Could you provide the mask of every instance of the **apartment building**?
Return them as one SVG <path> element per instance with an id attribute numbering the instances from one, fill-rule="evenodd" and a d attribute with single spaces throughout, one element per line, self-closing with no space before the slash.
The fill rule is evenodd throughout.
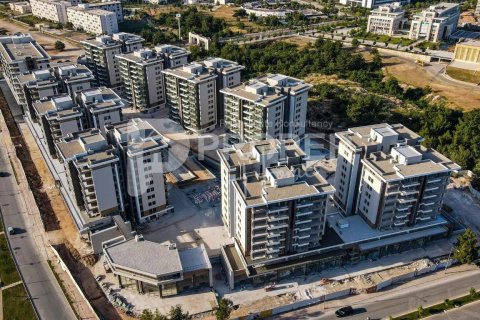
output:
<path id="1" fill-rule="evenodd" d="M 86 122 L 89 128 L 97 128 L 104 132 L 105 132 L 105 126 L 112 123 L 116 123 L 123 120 L 122 109 L 125 106 L 121 99 L 111 88 L 101 87 L 79 91 L 77 94 L 76 102 L 82 109 L 86 117 Z"/>
<path id="2" fill-rule="evenodd" d="M 121 1 L 104 1 L 100 2 L 94 3 L 89 3 L 81 4 L 87 9 L 96 9 L 108 11 L 113 12 L 116 14 L 117 22 L 122 22 L 124 19 L 123 10 Z"/>
<path id="3" fill-rule="evenodd" d="M 221 89 L 238 85 L 240 84 L 242 78 L 241 74 L 245 67 L 235 62 L 228 60 L 220 58 L 208 58 L 202 61 L 201 63 L 210 70 L 217 74 L 217 84 L 216 88 L 217 100 L 217 117 L 218 121 L 222 121 L 224 118 L 224 102 L 223 95 L 220 91 Z"/>
<path id="4" fill-rule="evenodd" d="M 196 132 L 203 132 L 213 130 L 217 123 L 216 80 L 218 76 L 213 71 L 209 70 L 199 63 L 190 63 L 177 68 L 167 69 L 162 71 L 165 76 L 166 104 L 169 109 L 169 114 L 170 118 L 182 125 L 186 129 Z"/>
<path id="5" fill-rule="evenodd" d="M 70 134 L 83 130 L 85 126 L 83 114 L 81 110 L 74 102 L 68 94 L 56 96 L 46 101 L 38 101 L 33 104 L 36 119 L 38 119 L 42 129 L 44 137 L 47 143 L 48 150 L 52 156 L 56 157 L 56 149 L 55 145 L 60 142 Z"/>
<path id="6" fill-rule="evenodd" d="M 358 199 L 358 192 L 360 184 L 363 165 L 362 160 L 369 157 L 371 153 L 381 151 L 387 155 L 394 146 L 403 145 L 418 146 L 423 139 L 419 135 L 400 124 L 391 125 L 383 123 L 376 125 L 350 128 L 346 131 L 336 133 L 335 135 L 339 140 L 337 163 L 334 185 L 336 190 L 334 197 L 337 206 L 344 215 L 350 216 L 356 214 L 356 206 Z"/>
<path id="7" fill-rule="evenodd" d="M 111 36 L 107 35 L 99 36 L 95 38 L 82 41 L 83 46 L 85 51 L 86 65 L 93 73 L 99 86 L 116 87 L 121 85 L 121 79 L 120 70 L 118 64 L 118 60 L 116 56 L 122 53 L 127 53 L 142 48 L 142 44 L 144 39 L 138 36 L 126 33 L 116 33 Z"/>
<path id="8" fill-rule="evenodd" d="M 164 69 L 175 68 L 187 64 L 190 53 L 189 51 L 183 48 L 177 46 L 166 44 L 162 44 L 164 45 L 159 45 L 155 46 L 155 51 L 159 54 L 161 54 L 164 60 Z"/>
<path id="9" fill-rule="evenodd" d="M 133 108 L 138 109 L 143 112 L 152 112 L 165 105 L 165 92 L 163 76 L 162 72 L 163 68 L 163 58 L 153 50 L 143 48 L 131 53 L 118 55 L 119 65 L 121 74 L 123 95 Z"/>
<path id="10" fill-rule="evenodd" d="M 433 5 L 419 14 L 414 15 L 411 24 L 409 36 L 410 39 L 423 39 L 427 41 L 438 42 L 449 37 L 452 33 L 456 31 L 460 14 L 460 9 L 459 4 L 451 3 L 438 3 L 440 4 Z"/>
<path id="11" fill-rule="evenodd" d="M 367 28 L 367 32 L 375 34 L 392 36 L 393 35 L 403 28 L 407 20 L 404 16 L 404 12 L 399 2 L 390 4 L 382 5 L 375 9 L 371 11 L 368 20 Z"/>
<path id="12" fill-rule="evenodd" d="M 56 144 L 57 152 L 61 161 L 64 165 L 67 176 L 69 190 L 74 195 L 77 206 L 86 213 L 89 217 L 108 216 L 124 213 L 123 196 L 121 192 L 121 172 L 120 161 L 115 153 L 115 149 L 109 145 L 98 129 L 91 129 L 75 133 Z"/>
<path id="13" fill-rule="evenodd" d="M 449 182 L 450 173 L 454 170 L 460 170 L 459 166 L 435 150 L 421 146 L 399 145 L 393 147 L 388 154 L 381 151 L 371 153 L 368 157 L 362 159 L 363 168 L 361 178 L 357 207 L 357 211 L 371 227 L 382 230 L 395 228 L 410 227 L 418 223 L 435 220 L 441 212 L 445 190 Z"/>
<path id="14" fill-rule="evenodd" d="M 49 20 L 50 21 L 58 23 L 65 24 L 68 22 L 67 12 L 67 8 L 78 5 L 81 2 L 78 0 L 62 1 L 56 0 L 31 0 L 30 2 L 32 14 L 37 17 Z"/>
<path id="15" fill-rule="evenodd" d="M 117 15 L 115 12 L 99 9 L 89 7 L 89 4 L 80 4 L 77 6 L 68 8 L 67 11 L 68 22 L 72 23 L 74 29 L 97 35 L 111 35 L 119 31 L 118 28 Z"/>
<path id="16" fill-rule="evenodd" d="M 474 69 L 475 67 L 480 68 L 480 40 L 468 40 L 470 41 L 460 42 L 456 44 L 454 55 L 454 61 L 464 62 L 469 65 L 472 65 Z"/>
<path id="17" fill-rule="evenodd" d="M 22 14 L 32 13 L 31 8 L 30 2 L 24 1 L 26 2 L 13 2 L 9 3 L 10 10 Z"/>
<path id="18" fill-rule="evenodd" d="M 60 88 L 61 92 L 68 94 L 74 100 L 78 91 L 84 90 L 92 88 L 95 82 L 95 79 L 91 70 L 89 70 L 86 66 L 78 64 L 67 64 L 69 65 L 55 66 L 54 69 L 55 77 L 59 80 Z"/>
<path id="19" fill-rule="evenodd" d="M 106 128 L 108 141 L 116 147 L 119 156 L 123 163 L 125 204 L 128 212 L 132 218 L 137 224 L 141 224 L 157 218 L 169 212 L 173 211 L 173 207 L 169 205 L 165 178 L 164 163 L 166 163 L 168 145 L 162 135 L 147 122 L 140 119 L 133 119 L 110 125 Z"/>
<path id="20" fill-rule="evenodd" d="M 399 2 L 398 0 L 340 0 L 339 3 L 344 5 L 353 6 L 358 6 L 370 9 L 373 9 L 383 5 Z M 410 0 L 399 1 L 401 5 L 405 5 L 410 3 Z"/>
<path id="21" fill-rule="evenodd" d="M 17 81 L 23 89 L 21 93 L 19 93 L 19 101 L 21 101 L 25 113 L 29 112 L 31 118 L 35 120 L 35 112 L 31 105 L 38 100 L 44 100 L 59 94 L 61 91 L 59 82 L 52 70 L 48 69 L 44 69 L 42 70 L 36 70 L 30 73 L 21 74 L 17 76 Z"/>
<path id="22" fill-rule="evenodd" d="M 327 196 L 334 193 L 334 189 L 313 167 L 307 168 L 305 164 L 306 155 L 293 140 L 267 140 L 236 145 L 232 148 L 220 150 L 222 183 L 222 217 L 239 246 L 246 263 L 256 263 L 288 255 L 301 253 L 319 247 L 325 231 Z"/>
<path id="23" fill-rule="evenodd" d="M 20 83 L 17 76 L 26 73 L 41 69 L 48 69 L 50 66 L 50 57 L 42 47 L 28 34 L 16 34 L 18 35 L 4 36 L 0 36 L 0 57 L 2 72 L 18 104 L 25 105 L 23 85 Z"/>

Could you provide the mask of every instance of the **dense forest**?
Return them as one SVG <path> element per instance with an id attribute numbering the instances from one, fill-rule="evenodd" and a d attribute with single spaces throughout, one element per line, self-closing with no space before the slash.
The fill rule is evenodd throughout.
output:
<path id="1" fill-rule="evenodd" d="M 336 116 L 342 118 L 347 125 L 363 125 L 381 122 L 401 122 L 425 137 L 424 144 L 446 154 L 464 168 L 472 170 L 480 175 L 480 109 L 468 112 L 449 108 L 441 103 L 431 103 L 428 98 L 431 88 L 414 88 L 401 85 L 396 79 L 384 77 L 382 70 L 382 61 L 378 51 L 374 49 L 370 52 L 372 58 L 368 61 L 361 55 L 349 49 L 343 48 L 341 43 L 319 38 L 313 45 L 302 48 L 283 42 L 274 42 L 241 46 L 231 43 L 215 45 L 208 53 L 192 46 L 192 57 L 197 59 L 207 56 L 218 56 L 238 62 L 246 67 L 245 78 L 250 78 L 263 73 L 283 73 L 294 77 L 303 78 L 311 74 L 337 75 L 341 79 L 349 80 L 358 84 L 359 91 L 333 84 L 323 83 L 315 85 L 311 93 L 312 100 L 328 100 Z M 321 112 L 314 112 L 316 108 L 322 108 L 322 104 L 310 104 L 309 119 L 323 121 Z"/>

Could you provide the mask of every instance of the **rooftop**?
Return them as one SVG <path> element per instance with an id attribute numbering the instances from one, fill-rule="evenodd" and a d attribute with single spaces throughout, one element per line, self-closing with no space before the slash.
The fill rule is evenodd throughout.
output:
<path id="1" fill-rule="evenodd" d="M 99 111 L 103 109 L 114 108 L 123 108 L 124 104 L 121 99 L 111 88 L 103 87 L 98 87 L 84 90 L 77 93 L 83 105 L 87 106 L 94 111 Z"/>
<path id="2" fill-rule="evenodd" d="M 280 74 L 266 74 L 268 75 L 256 78 L 260 81 L 269 84 L 269 85 L 279 89 L 285 89 L 286 91 L 290 91 L 290 93 L 295 94 L 303 92 L 307 90 L 310 90 L 313 86 L 304 82 L 303 80 Z"/>
<path id="3" fill-rule="evenodd" d="M 208 68 L 212 68 L 217 70 L 218 72 L 227 73 L 228 73 L 245 69 L 245 67 L 241 65 L 236 62 L 216 57 L 211 57 L 206 59 L 201 62 L 204 65 Z"/>
<path id="4" fill-rule="evenodd" d="M 49 60 L 50 56 L 46 52 L 33 38 L 30 34 L 20 34 L 19 35 L 3 36 L 0 37 L 0 52 L 4 57 L 6 61 L 10 63 L 25 59 L 25 58 L 29 57 L 33 59 L 45 59 Z"/>
<path id="5" fill-rule="evenodd" d="M 175 246 L 168 244 L 161 244 L 145 240 L 138 240 L 134 238 L 104 248 L 105 253 L 113 264 L 122 267 L 134 270 L 139 273 L 157 276 L 178 273 L 182 272 L 182 265 L 179 253 Z"/>
<path id="6" fill-rule="evenodd" d="M 64 65 L 56 67 L 55 66 L 55 70 L 59 77 L 63 81 L 67 83 L 82 80 L 94 80 L 93 74 L 86 66 L 79 64 L 70 64 L 68 65 Z"/>
<path id="7" fill-rule="evenodd" d="M 190 82 L 199 83 L 208 80 L 213 79 L 217 77 L 213 72 L 207 69 L 201 64 L 197 62 L 193 62 L 179 67 L 170 69 L 166 69 L 162 71 L 163 73 L 177 77 Z"/>
<path id="8" fill-rule="evenodd" d="M 76 106 L 72 99 L 69 95 L 61 95 L 50 98 L 52 99 L 45 101 L 41 101 L 33 103 L 33 106 L 36 111 L 38 115 L 41 115 L 49 113 L 53 111 L 57 112 L 60 111 L 70 109 L 70 110 Z"/>
<path id="9" fill-rule="evenodd" d="M 211 264 L 204 246 L 203 244 L 199 247 L 189 248 L 181 250 L 179 252 L 180 259 L 183 272 L 190 272 L 199 270 L 210 269 L 212 268 Z"/>
<path id="10" fill-rule="evenodd" d="M 88 151 L 93 152 L 97 150 L 104 150 L 107 146 L 106 140 L 101 134 L 99 129 L 88 129 L 83 131 L 74 133 L 70 135 L 61 142 L 56 144 L 57 149 L 64 160 L 69 160 L 74 158 L 80 155 L 86 155 Z"/>
<path id="11" fill-rule="evenodd" d="M 133 52 L 119 55 L 116 56 L 120 58 L 120 59 L 124 59 L 137 64 L 143 65 L 147 65 L 153 63 L 151 62 L 156 62 L 161 63 L 163 60 L 160 55 L 157 55 L 157 54 L 154 50 L 146 48 L 142 48 Z"/>
<path id="12" fill-rule="evenodd" d="M 155 50 L 167 56 L 173 57 L 178 56 L 189 55 L 190 53 L 189 51 L 181 47 L 176 46 L 168 44 L 161 44 L 163 45 L 159 45 L 155 46 Z"/>
<path id="13" fill-rule="evenodd" d="M 288 97 L 284 94 L 281 91 L 270 85 L 266 83 L 259 80 L 259 78 L 255 78 L 257 79 L 252 79 L 246 82 L 233 87 L 225 88 L 220 91 L 226 95 L 231 95 L 240 98 L 240 99 L 249 101 L 264 107 L 268 107 L 284 100 Z"/>

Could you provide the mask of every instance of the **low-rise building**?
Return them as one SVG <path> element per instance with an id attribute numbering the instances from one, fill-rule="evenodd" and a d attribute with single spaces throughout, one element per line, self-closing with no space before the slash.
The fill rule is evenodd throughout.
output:
<path id="1" fill-rule="evenodd" d="M 127 53 L 142 48 L 143 38 L 127 33 L 118 33 L 111 36 L 105 35 L 99 36 L 95 38 L 82 41 L 83 46 L 85 51 L 86 65 L 93 73 L 99 86 L 116 87 L 121 85 L 121 79 L 120 70 L 116 56 L 122 53 Z"/>
<path id="2" fill-rule="evenodd" d="M 176 121 L 186 129 L 197 132 L 203 132 L 213 130 L 217 123 L 217 105 L 216 80 L 218 76 L 212 71 L 206 68 L 201 63 L 191 63 L 180 67 L 162 70 L 165 76 L 166 104 L 169 109 L 169 114 L 170 118 Z"/>
<path id="3" fill-rule="evenodd" d="M 161 45 L 157 45 L 154 50 L 159 54 L 161 54 L 164 60 L 164 69 L 179 67 L 188 63 L 188 59 L 190 52 L 183 48 L 177 46 L 166 44 Z"/>
<path id="4" fill-rule="evenodd" d="M 123 120 L 122 109 L 125 106 L 121 99 L 112 89 L 104 87 L 99 87 L 80 91 L 77 93 L 76 102 L 82 109 L 86 117 L 86 122 L 89 128 L 97 128 L 104 132 L 105 132 L 105 126 L 112 123 L 116 123 Z"/>
<path id="5" fill-rule="evenodd" d="M 274 74 L 256 78 L 239 85 L 220 90 L 224 95 L 225 127 L 232 136 L 240 141 L 252 141 L 272 138 L 276 139 L 298 137 L 305 133 L 308 92 L 312 86 L 298 79 L 278 74 Z"/>
<path id="6" fill-rule="evenodd" d="M 13 2 L 9 3 L 10 10 L 22 14 L 32 13 L 31 8 L 30 2 L 26 1 L 24 2 Z"/>
<path id="7" fill-rule="evenodd" d="M 218 121 L 222 121 L 224 118 L 224 99 L 223 95 L 220 91 L 221 89 L 230 87 L 235 86 L 241 83 L 242 77 L 241 72 L 246 68 L 236 62 L 220 58 L 208 58 L 202 61 L 201 63 L 216 74 L 217 74 L 217 84 L 216 88 L 217 98 L 217 117 Z"/>
<path id="8" fill-rule="evenodd" d="M 113 146 L 109 145 L 98 129 L 90 129 L 88 130 L 75 133 L 56 144 L 57 152 L 61 161 L 64 165 L 67 176 L 69 190 L 74 195 L 76 203 L 79 208 L 87 213 L 89 217 L 106 216 L 111 216 L 117 214 L 124 215 L 124 209 L 121 182 L 121 167 L 120 160 L 116 154 Z"/>
<path id="9" fill-rule="evenodd" d="M 454 61 L 462 62 L 476 66 L 480 70 L 480 40 L 468 40 L 470 41 L 460 42 L 455 45 Z"/>
<path id="10" fill-rule="evenodd" d="M 128 290 L 132 290 L 143 294 L 156 295 L 160 297 L 166 297 L 175 295 L 184 290 L 201 286 L 213 286 L 213 278 L 212 267 L 204 246 L 190 248 L 178 249 L 174 243 L 157 243 L 143 239 L 142 235 L 137 235 L 135 238 L 110 245 L 106 245 L 103 250 L 108 265 L 117 278 L 119 285 Z"/>
<path id="11" fill-rule="evenodd" d="M 24 110 L 30 113 L 31 118 L 35 120 L 35 112 L 32 107 L 33 103 L 39 100 L 44 100 L 57 95 L 61 92 L 59 81 L 52 70 L 46 69 L 36 70 L 31 73 L 22 74 L 17 76 L 18 82 L 24 90 L 19 96 L 19 99 L 22 103 Z"/>
<path id="12" fill-rule="evenodd" d="M 410 39 L 423 39 L 427 41 L 437 42 L 447 38 L 454 32 L 456 32 L 460 14 L 460 9 L 459 4 L 451 3 L 440 3 L 432 6 L 418 14 L 414 15 L 411 24 L 409 36 Z"/>
<path id="13" fill-rule="evenodd" d="M 395 34 L 404 27 L 407 20 L 404 16 L 404 12 L 401 7 L 399 2 L 390 4 L 382 5 L 375 9 L 371 11 L 368 20 L 367 28 L 367 32 L 383 35 L 387 35 L 391 36 Z"/>
<path id="14" fill-rule="evenodd" d="M 452 170 L 460 170 L 460 167 L 433 149 L 420 146 L 401 145 L 392 147 L 389 153 L 381 151 L 374 152 L 361 160 L 363 165 L 357 204 L 357 211 L 372 228 L 381 229 L 389 229 L 415 225 L 420 222 L 434 221 L 441 212 L 445 192 Z"/>
<path id="15" fill-rule="evenodd" d="M 65 24 L 68 22 L 67 13 L 67 8 L 78 5 L 80 2 L 80 0 L 58 1 L 60 0 L 31 0 L 30 2 L 32 14 L 37 17 L 49 20 L 58 23 Z"/>
<path id="16" fill-rule="evenodd" d="M 70 64 L 68 65 L 58 66 L 54 68 L 54 72 L 56 77 L 59 81 L 61 92 L 70 95 L 74 100 L 78 91 L 84 90 L 92 88 L 95 82 L 95 79 L 92 72 L 85 66 L 78 64 Z"/>
<path id="17" fill-rule="evenodd" d="M 17 76 L 22 74 L 31 72 L 40 69 L 48 69 L 50 66 L 50 57 L 42 47 L 35 41 L 31 35 L 27 34 L 16 34 L 18 35 L 4 36 L 0 37 L 0 57 L 2 72 L 18 104 L 25 106 L 26 102 L 24 99 L 24 89 Z"/>
<path id="18" fill-rule="evenodd" d="M 165 176 L 164 165 L 166 162 L 168 145 L 165 141 L 164 137 L 147 122 L 140 119 L 131 119 L 131 120 L 113 124 L 107 126 L 107 138 L 110 143 L 116 147 L 119 156 L 123 164 L 125 205 L 130 216 L 138 225 L 158 218 L 162 215 L 173 211 L 173 207 L 169 205 Z"/>
<path id="19" fill-rule="evenodd" d="M 397 2 L 400 2 L 397 0 L 340 0 L 339 3 L 344 5 L 353 6 L 358 6 L 370 9 L 373 9 L 379 7 L 379 6 Z M 401 0 L 400 3 L 402 5 L 409 4 L 411 0 Z"/>
<path id="20" fill-rule="evenodd" d="M 36 116 L 41 126 L 48 149 L 51 155 L 55 157 L 57 151 L 55 145 L 60 142 L 69 135 L 84 130 L 85 126 L 83 114 L 80 108 L 77 106 L 69 95 L 66 94 L 62 95 L 56 96 L 46 101 L 38 101 L 32 104 Z"/>
<path id="21" fill-rule="evenodd" d="M 99 9 L 89 7 L 89 4 L 80 4 L 77 6 L 68 8 L 67 11 L 68 22 L 73 25 L 74 29 L 97 35 L 105 35 L 103 34 L 111 35 L 114 33 L 118 32 L 117 14 L 115 12 Z"/>
<path id="22" fill-rule="evenodd" d="M 131 53 L 117 55 L 121 74 L 123 95 L 133 108 L 138 109 L 143 112 L 152 112 L 165 105 L 165 92 L 163 76 L 162 72 L 163 68 L 163 58 L 153 50 L 149 49 L 140 49 Z"/>

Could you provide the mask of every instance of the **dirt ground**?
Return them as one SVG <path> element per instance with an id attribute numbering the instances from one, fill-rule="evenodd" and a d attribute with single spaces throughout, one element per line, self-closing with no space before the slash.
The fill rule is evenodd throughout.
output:
<path id="1" fill-rule="evenodd" d="M 414 61 L 403 58 L 382 54 L 383 62 L 385 66 L 385 73 L 393 76 L 400 81 L 416 87 L 423 87 L 430 86 L 436 94 L 440 95 L 446 98 L 453 107 L 458 107 L 466 111 L 471 110 L 476 108 L 480 108 L 480 91 L 478 88 L 467 86 L 461 83 L 451 81 L 447 81 L 442 77 L 428 72 L 426 68 L 417 65 Z"/>
<path id="2" fill-rule="evenodd" d="M 312 39 L 311 39 L 304 37 L 291 37 L 289 38 L 282 38 L 281 41 L 297 45 L 299 48 L 303 48 L 307 46 L 309 43 L 313 45 L 315 41 Z"/>
<path id="3" fill-rule="evenodd" d="M 75 63 L 79 56 L 84 54 L 83 48 L 74 45 L 69 42 L 63 41 L 65 44 L 65 50 L 61 52 L 54 50 L 54 44 L 58 39 L 44 34 L 38 31 L 28 30 L 30 29 L 19 24 L 15 24 L 10 21 L 0 20 L 0 28 L 7 29 L 9 33 L 15 33 L 19 32 L 31 34 L 36 40 L 39 44 L 43 46 L 51 57 L 53 61 L 62 60 L 68 59 Z"/>

